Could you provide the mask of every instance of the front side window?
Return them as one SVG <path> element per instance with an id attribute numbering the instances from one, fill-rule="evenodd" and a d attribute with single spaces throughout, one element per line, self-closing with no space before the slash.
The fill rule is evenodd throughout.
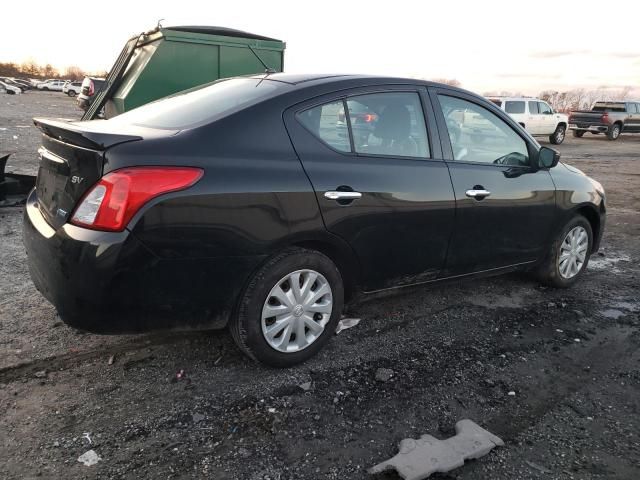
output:
<path id="1" fill-rule="evenodd" d="M 326 144 L 339 151 L 344 152 L 350 152 L 351 150 L 343 100 L 338 101 L 314 107 L 298 114 L 298 118 L 303 125 L 313 134 Z"/>
<path id="2" fill-rule="evenodd" d="M 541 113 L 538 107 L 538 102 L 533 101 L 529 101 L 528 103 L 529 111 L 530 114 L 536 114 Z"/>
<path id="3" fill-rule="evenodd" d="M 389 92 L 362 95 L 351 97 L 347 100 L 349 118 L 355 151 L 360 154 L 429 158 L 430 153 L 425 120 L 419 96 L 416 92 Z"/>
<path id="4" fill-rule="evenodd" d="M 505 111 L 510 114 L 521 114 L 525 113 L 525 102 L 523 101 L 506 101 L 505 104 Z"/>
<path id="5" fill-rule="evenodd" d="M 504 121 L 496 115 L 485 108 L 471 102 L 455 97 L 444 95 L 438 95 L 439 102 L 446 122 L 453 152 L 454 160 L 500 165 L 529 166 L 529 156 L 526 142 Z"/>
<path id="6" fill-rule="evenodd" d="M 543 102 L 538 102 L 540 114 L 552 114 L 553 112 L 550 106 L 547 104 Z"/>

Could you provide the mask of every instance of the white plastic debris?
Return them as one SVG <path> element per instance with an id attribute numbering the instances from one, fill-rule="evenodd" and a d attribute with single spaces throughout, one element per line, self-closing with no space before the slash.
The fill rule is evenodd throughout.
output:
<path id="1" fill-rule="evenodd" d="M 338 334 L 342 331 L 354 327 L 360 323 L 361 319 L 357 318 L 344 318 L 340 320 L 336 329 L 336 334 Z"/>
<path id="2" fill-rule="evenodd" d="M 508 396 L 515 396 L 516 394 L 516 392 L 514 391 L 509 391 L 508 394 Z"/>
<path id="3" fill-rule="evenodd" d="M 86 466 L 92 466 L 98 463 L 101 459 L 101 458 L 94 450 L 90 450 L 78 457 L 77 461 L 82 463 Z"/>

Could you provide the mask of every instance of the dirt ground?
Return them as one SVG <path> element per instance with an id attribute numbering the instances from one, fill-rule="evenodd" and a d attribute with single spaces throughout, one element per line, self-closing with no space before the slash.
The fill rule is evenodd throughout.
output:
<path id="1" fill-rule="evenodd" d="M 239 353 L 226 332 L 176 333 L 133 336 L 99 336 L 80 333 L 64 325 L 29 281 L 21 239 L 22 208 L 0 208 L 0 432 L 0 478 L 205 478 L 255 480 L 372 478 L 365 469 L 396 454 L 399 440 L 427 433 L 443 438 L 450 436 L 457 420 L 469 418 L 503 439 L 506 445 L 449 473 L 432 476 L 438 479 L 640 479 L 640 218 L 640 135 L 624 136 L 612 143 L 601 136 L 587 135 L 582 139 L 569 138 L 559 148 L 565 160 L 602 182 L 607 192 L 608 216 L 601 252 L 593 257 L 583 281 L 570 290 L 547 289 L 521 274 L 408 290 L 351 307 L 348 315 L 363 319 L 358 326 L 338 334 L 316 358 L 294 369 L 276 370 L 257 366 Z M 30 125 L 30 116 L 80 116 L 72 101 L 59 94 L 34 92 L 17 97 L 0 96 L 0 149 L 14 148 L 13 169 L 34 174 L 38 134 Z M 95 466 L 85 466 L 76 459 L 91 448 L 102 458 Z M 375 380 L 378 368 L 392 369 L 393 375 L 386 381 Z M 375 479 L 396 479 L 390 472 Z"/>

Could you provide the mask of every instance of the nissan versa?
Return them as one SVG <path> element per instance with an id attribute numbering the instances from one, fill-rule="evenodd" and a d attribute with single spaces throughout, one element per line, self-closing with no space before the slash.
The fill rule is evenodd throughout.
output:
<path id="1" fill-rule="evenodd" d="M 423 81 L 376 77 L 270 74 L 222 80 L 151 103 L 108 120 L 81 122 L 34 119 L 43 134 L 38 178 L 25 209 L 24 236 L 32 280 L 68 324 L 94 332 L 132 332 L 165 328 L 214 328 L 228 325 L 238 346 L 252 358 L 272 366 L 290 366 L 317 354 L 335 330 L 345 302 L 357 295 L 403 286 L 517 270 L 532 270 L 545 284 L 567 288 L 580 277 L 600 243 L 605 221 L 605 197 L 602 185 L 559 160 L 558 152 L 541 146 L 502 110 L 480 97 L 459 89 Z"/>

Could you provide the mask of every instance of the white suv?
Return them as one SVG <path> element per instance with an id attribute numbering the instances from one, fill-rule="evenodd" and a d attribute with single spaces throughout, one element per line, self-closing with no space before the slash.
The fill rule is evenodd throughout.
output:
<path id="1" fill-rule="evenodd" d="M 548 103 L 532 97 L 486 97 L 492 102 L 507 113 L 522 126 L 533 136 L 548 136 L 549 140 L 552 144 L 561 144 L 564 139 L 568 124 L 568 116 L 554 111 Z"/>

